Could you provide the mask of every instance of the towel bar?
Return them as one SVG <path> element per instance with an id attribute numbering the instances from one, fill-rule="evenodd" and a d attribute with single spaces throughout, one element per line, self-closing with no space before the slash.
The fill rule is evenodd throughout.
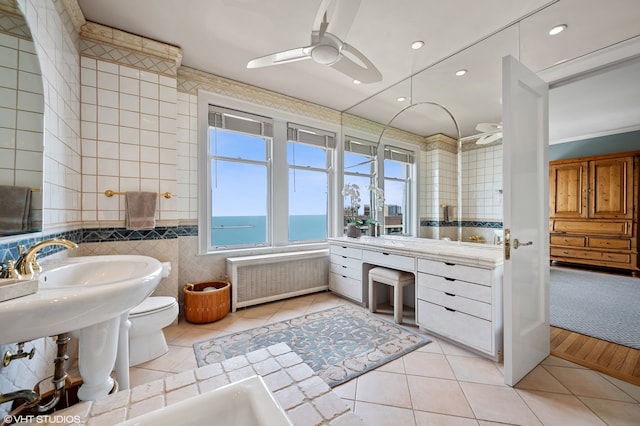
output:
<path id="1" fill-rule="evenodd" d="M 103 194 L 107 197 L 111 197 L 115 195 L 123 195 L 127 192 L 118 192 L 111 190 L 106 190 Z M 167 199 L 170 199 L 172 196 L 171 192 L 166 192 L 162 193 L 159 193 L 157 194 Z"/>

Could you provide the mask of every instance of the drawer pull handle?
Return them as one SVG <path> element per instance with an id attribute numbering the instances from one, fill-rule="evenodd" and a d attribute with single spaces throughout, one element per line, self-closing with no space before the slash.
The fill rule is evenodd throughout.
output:
<path id="1" fill-rule="evenodd" d="M 456 312 L 456 310 L 446 307 L 444 307 L 445 309 L 451 312 Z"/>
<path id="2" fill-rule="evenodd" d="M 343 269 L 344 267 L 346 270 L 347 266 L 341 265 Z"/>
<path id="3" fill-rule="evenodd" d="M 343 275 L 341 276 L 346 279 L 347 278 L 349 278 L 347 276 Z"/>
<path id="4" fill-rule="evenodd" d="M 452 296 L 455 297 L 456 295 L 451 293 L 445 292 L 443 293 L 448 296 Z"/>
<path id="5" fill-rule="evenodd" d="M 343 259 L 347 259 L 347 256 L 342 256 Z"/>
<path id="6" fill-rule="evenodd" d="M 388 253 L 383 252 L 382 254 L 386 256 L 387 256 L 390 254 Z"/>
<path id="7" fill-rule="evenodd" d="M 445 265 L 450 266 L 455 266 L 455 264 L 453 263 L 445 262 L 444 261 Z"/>
<path id="8" fill-rule="evenodd" d="M 444 277 L 445 280 L 453 282 L 454 281 L 456 281 L 456 279 L 447 277 Z"/>

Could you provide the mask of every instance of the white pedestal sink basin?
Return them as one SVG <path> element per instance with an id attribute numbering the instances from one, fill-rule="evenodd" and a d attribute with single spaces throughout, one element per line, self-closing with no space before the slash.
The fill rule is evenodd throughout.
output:
<path id="1" fill-rule="evenodd" d="M 119 426 L 171 426 L 175 425 L 188 426 L 197 426 L 211 424 L 216 424 L 228 426 L 291 426 L 292 424 L 283 409 L 275 399 L 260 376 L 253 376 L 202 394 L 186 399 L 164 408 L 156 410 L 124 422 Z"/>
<path id="2" fill-rule="evenodd" d="M 118 349 L 118 340 L 129 337 L 120 335 L 121 318 L 126 318 L 129 310 L 140 303 L 153 292 L 161 279 L 162 265 L 158 260 L 147 256 L 129 255 L 107 255 L 68 258 L 46 269 L 38 275 L 39 287 L 37 293 L 0 303 L 0 324 L 5 324 L 0 333 L 0 344 L 7 344 L 70 332 L 74 332 L 79 338 L 78 364 L 84 384 L 79 391 L 79 399 L 92 400 L 107 394 L 113 386 L 113 381 L 109 376 L 114 366 Z M 119 363 L 124 363 L 119 370 L 128 374 L 128 361 L 119 358 Z"/>

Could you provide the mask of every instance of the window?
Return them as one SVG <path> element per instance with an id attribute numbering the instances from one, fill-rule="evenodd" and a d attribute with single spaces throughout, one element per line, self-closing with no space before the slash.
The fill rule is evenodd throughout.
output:
<path id="1" fill-rule="evenodd" d="M 288 128 L 287 156 L 289 183 L 288 212 L 288 241 L 293 242 L 320 240 L 326 240 L 328 233 L 328 218 L 329 206 L 328 202 L 329 174 L 332 157 L 331 153 L 335 146 L 335 134 L 295 124 L 289 123 Z"/>
<path id="2" fill-rule="evenodd" d="M 331 219 L 331 192 L 334 182 L 332 167 L 336 143 L 336 133 L 287 121 L 287 114 L 257 106 L 256 110 L 273 116 L 269 117 L 212 105 L 203 97 L 198 108 L 209 112 L 207 118 L 201 117 L 201 127 L 206 128 L 207 142 L 202 144 L 200 166 L 205 172 L 201 178 L 201 215 L 199 219 L 200 238 L 200 252 L 279 247 L 290 245 L 325 242 L 329 234 Z"/>
<path id="3" fill-rule="evenodd" d="M 385 198 L 384 215 L 384 222 L 385 234 L 391 234 L 410 233 L 410 221 L 412 193 L 411 188 L 411 179 L 414 160 L 413 152 L 399 148 L 390 146 L 386 146 L 384 150 L 384 194 Z"/>
<path id="4" fill-rule="evenodd" d="M 209 111 L 209 162 L 211 182 L 210 229 L 210 247 L 218 249 L 230 246 L 263 246 L 269 244 L 270 156 L 272 140 L 272 121 L 267 118 L 210 106 Z"/>
<path id="5" fill-rule="evenodd" d="M 368 219 L 372 219 L 372 212 L 376 208 L 372 205 L 371 194 L 368 189 L 374 182 L 375 177 L 376 151 L 375 143 L 370 142 L 349 137 L 345 139 L 344 158 L 344 181 L 345 187 L 348 185 L 357 185 L 360 195 L 360 202 L 354 206 L 351 205 L 351 201 L 349 196 L 345 197 L 344 202 L 343 224 L 345 231 L 348 220 L 355 220 L 363 223 Z"/>

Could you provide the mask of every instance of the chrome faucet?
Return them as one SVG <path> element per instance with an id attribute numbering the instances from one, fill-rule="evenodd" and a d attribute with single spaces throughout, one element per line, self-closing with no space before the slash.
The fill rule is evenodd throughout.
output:
<path id="1" fill-rule="evenodd" d="M 60 245 L 70 249 L 78 247 L 77 244 L 69 240 L 60 238 L 54 238 L 52 239 L 42 241 L 35 244 L 23 252 L 21 251 L 18 260 L 16 261 L 15 268 L 19 275 L 24 278 L 33 278 L 38 273 L 43 270 L 36 260 L 37 255 L 40 250 L 46 247 L 54 245 Z"/>
<path id="2" fill-rule="evenodd" d="M 33 390 L 28 389 L 25 389 L 3 394 L 0 393 L 0 404 L 16 400 L 26 400 L 27 407 L 30 407 L 36 404 L 40 401 L 40 395 Z"/>

